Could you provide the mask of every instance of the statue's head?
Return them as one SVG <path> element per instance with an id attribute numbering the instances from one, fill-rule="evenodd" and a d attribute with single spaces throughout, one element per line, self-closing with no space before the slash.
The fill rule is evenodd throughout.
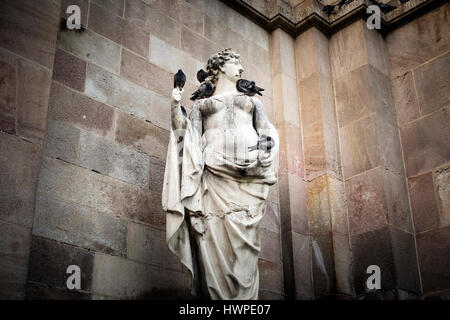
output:
<path id="1" fill-rule="evenodd" d="M 209 58 L 207 64 L 207 68 L 208 76 L 207 80 L 211 82 L 215 86 L 216 83 L 219 77 L 226 77 L 230 80 L 235 82 L 239 79 L 241 75 L 244 70 L 240 62 L 240 55 L 235 52 L 230 48 L 227 48 Z"/>

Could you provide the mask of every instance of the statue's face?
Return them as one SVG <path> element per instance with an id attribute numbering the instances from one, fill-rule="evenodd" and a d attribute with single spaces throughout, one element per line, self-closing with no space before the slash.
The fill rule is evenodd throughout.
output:
<path id="1" fill-rule="evenodd" d="M 225 62 L 223 66 L 219 67 L 224 76 L 235 82 L 240 78 L 242 73 L 244 70 L 241 64 L 238 59 L 234 58 L 231 58 L 231 59 Z"/>

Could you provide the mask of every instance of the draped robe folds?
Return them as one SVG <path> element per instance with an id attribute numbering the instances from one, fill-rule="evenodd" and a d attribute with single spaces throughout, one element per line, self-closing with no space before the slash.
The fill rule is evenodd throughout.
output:
<path id="1" fill-rule="evenodd" d="M 258 260 L 260 248 L 259 225 L 265 213 L 265 201 L 270 186 L 276 182 L 273 165 L 261 167 L 256 156 L 245 156 L 247 160 L 235 156 L 231 157 L 217 149 L 216 145 L 212 151 L 206 142 L 205 135 L 194 126 L 192 119 L 186 118 L 186 130 L 171 130 L 164 179 L 162 200 L 163 208 L 167 212 L 166 223 L 166 240 L 170 249 L 191 272 L 193 284 L 199 276 L 195 267 L 194 248 L 192 248 L 189 236 L 189 229 L 193 233 L 196 242 L 202 275 L 211 299 L 257 299 L 259 286 Z M 198 100 L 193 106 L 193 110 L 199 107 L 209 99 Z M 186 215 L 188 215 L 192 228 L 188 228 L 188 221 Z M 255 98 L 246 97 L 253 102 Z M 277 134 L 275 130 L 272 134 Z"/>

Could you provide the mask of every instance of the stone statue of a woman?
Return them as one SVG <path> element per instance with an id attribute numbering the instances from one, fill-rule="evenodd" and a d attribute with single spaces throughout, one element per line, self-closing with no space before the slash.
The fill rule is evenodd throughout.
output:
<path id="1" fill-rule="evenodd" d="M 162 200 L 164 209 L 167 213 L 167 244 L 191 272 L 193 279 L 193 290 L 201 290 L 212 299 L 257 299 L 259 286 L 258 259 L 260 248 L 259 225 L 265 213 L 265 201 L 270 186 L 276 182 L 273 163 L 279 148 L 279 140 L 277 132 L 266 116 L 261 102 L 256 97 L 237 91 L 236 84 L 243 71 L 238 54 L 228 48 L 211 57 L 207 64 L 207 76 L 203 84 L 208 83 L 213 90 L 211 95 L 196 100 L 188 117 L 179 103 L 184 90 L 177 88 L 173 90 L 171 107 L 172 121 L 165 173 Z M 274 143 L 271 149 L 258 148 L 262 136 L 268 138 Z"/>

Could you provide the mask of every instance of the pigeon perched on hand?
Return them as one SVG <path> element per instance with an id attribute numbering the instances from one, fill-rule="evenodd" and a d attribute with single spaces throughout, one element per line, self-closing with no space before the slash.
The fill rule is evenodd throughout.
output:
<path id="1" fill-rule="evenodd" d="M 256 86 L 254 81 L 251 81 L 243 79 L 239 79 L 236 84 L 236 86 L 237 90 L 244 93 L 249 96 L 253 96 L 256 94 L 262 95 L 260 92 L 265 90 L 263 88 Z"/>
<path id="2" fill-rule="evenodd" d="M 205 98 L 210 97 L 213 93 L 213 87 L 211 83 L 209 82 L 205 82 L 200 85 L 199 89 L 195 91 L 192 95 L 190 99 L 193 101 L 197 99 Z"/>
<path id="3" fill-rule="evenodd" d="M 249 151 L 260 150 L 262 150 L 266 152 L 270 151 L 274 146 L 275 144 L 274 140 L 269 136 L 262 134 L 259 138 L 257 144 L 248 148 Z"/>
<path id="4" fill-rule="evenodd" d="M 177 73 L 174 76 L 174 88 L 179 88 L 180 90 L 184 87 L 186 80 L 186 76 L 180 68 Z"/>
<path id="5" fill-rule="evenodd" d="M 200 69 L 197 73 L 197 79 L 200 83 L 204 82 L 207 77 L 208 77 L 208 73 L 202 69 Z"/>

